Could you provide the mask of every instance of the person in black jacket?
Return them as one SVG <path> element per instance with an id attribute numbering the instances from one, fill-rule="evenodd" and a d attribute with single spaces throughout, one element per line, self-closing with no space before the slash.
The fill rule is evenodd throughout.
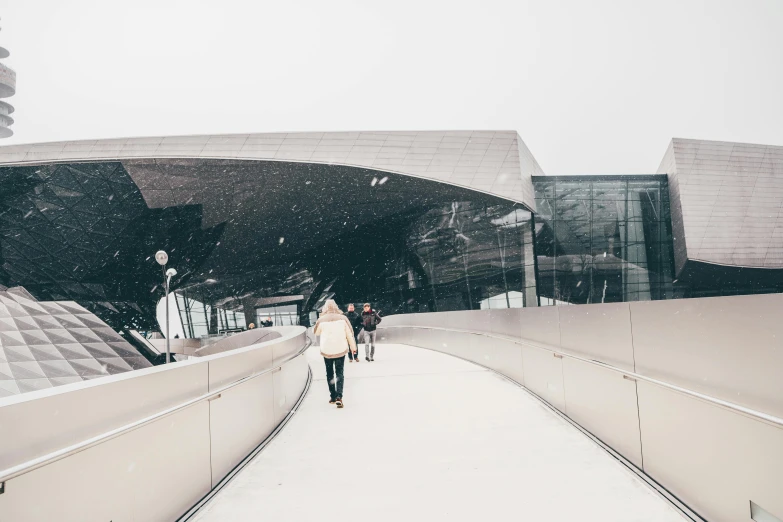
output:
<path id="1" fill-rule="evenodd" d="M 363 311 L 361 315 L 363 328 L 365 333 L 365 345 L 366 361 L 374 361 L 375 343 L 377 331 L 376 330 L 377 326 L 381 321 L 380 315 L 372 309 L 370 303 L 365 303 L 363 306 Z"/>
<path id="2" fill-rule="evenodd" d="M 356 338 L 358 346 L 358 334 L 362 327 L 362 321 L 360 315 L 356 312 L 353 303 L 349 304 L 348 303 L 347 312 L 344 314 L 351 324 L 353 331 L 355 340 Z M 349 362 L 359 362 L 359 358 L 358 353 L 354 353 L 349 350 L 348 352 Z"/>

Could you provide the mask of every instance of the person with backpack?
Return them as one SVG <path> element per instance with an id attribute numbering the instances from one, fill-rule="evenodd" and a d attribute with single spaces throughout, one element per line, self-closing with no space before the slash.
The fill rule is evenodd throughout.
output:
<path id="1" fill-rule="evenodd" d="M 353 329 L 354 334 L 354 338 L 356 339 L 358 345 L 358 335 L 362 327 L 362 323 L 360 315 L 355 311 L 354 304 L 350 303 L 347 308 L 347 312 L 344 314 L 351 324 Z M 348 353 L 349 362 L 360 362 L 358 355 L 358 353 L 354 354 L 354 352 L 350 351 Z"/>
<path id="2" fill-rule="evenodd" d="M 326 373 L 330 396 L 329 404 L 336 404 L 338 408 L 344 408 L 343 397 L 344 365 L 346 352 L 352 351 L 356 358 L 357 350 L 353 332 L 353 328 L 349 321 L 343 314 L 334 300 L 330 299 L 325 302 L 320 316 L 314 327 L 314 335 L 319 336 L 320 351 L 326 366 Z"/>
<path id="3" fill-rule="evenodd" d="M 363 306 L 363 310 L 361 316 L 365 339 L 365 345 L 366 361 L 374 361 L 375 343 L 377 331 L 376 330 L 377 326 L 381 321 L 380 315 L 372 309 L 370 303 L 365 303 Z"/>

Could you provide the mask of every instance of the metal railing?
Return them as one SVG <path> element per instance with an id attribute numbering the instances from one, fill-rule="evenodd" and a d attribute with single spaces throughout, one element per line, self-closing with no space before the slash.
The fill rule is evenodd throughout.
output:
<path id="1" fill-rule="evenodd" d="M 309 338 L 305 337 L 305 342 L 302 348 L 275 366 L 244 377 L 217 389 L 144 418 L 47 454 L 25 462 L 7 469 L 0 471 L 0 484 L 93 447 L 138 429 L 202 402 L 219 399 L 222 393 L 246 382 L 261 376 L 280 371 L 285 364 L 300 356 L 311 346 L 312 342 Z"/>
<path id="2" fill-rule="evenodd" d="M 408 328 L 434 330 L 483 336 L 534 348 L 543 349 L 552 352 L 553 356 L 560 359 L 565 357 L 602 368 L 622 375 L 624 379 L 634 381 L 643 381 L 707 402 L 757 419 L 779 427 L 783 427 L 783 419 L 775 416 L 707 395 L 630 371 L 615 367 L 602 362 L 563 352 L 548 344 L 530 342 L 512 337 L 468 330 L 428 326 L 406 325 L 390 325 L 388 326 L 379 326 L 379 330 L 395 328 Z"/>

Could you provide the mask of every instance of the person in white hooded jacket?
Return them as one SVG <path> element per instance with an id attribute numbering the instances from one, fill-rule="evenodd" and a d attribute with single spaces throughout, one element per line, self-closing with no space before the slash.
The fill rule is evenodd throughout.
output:
<path id="1" fill-rule="evenodd" d="M 330 404 L 336 404 L 338 408 L 343 408 L 343 389 L 345 356 L 349 350 L 355 355 L 357 348 L 353 332 L 353 328 L 348 319 L 344 316 L 334 300 L 329 299 L 325 303 L 320 316 L 314 327 L 314 334 L 319 337 L 320 350 L 326 366 L 327 381 L 330 393 Z"/>

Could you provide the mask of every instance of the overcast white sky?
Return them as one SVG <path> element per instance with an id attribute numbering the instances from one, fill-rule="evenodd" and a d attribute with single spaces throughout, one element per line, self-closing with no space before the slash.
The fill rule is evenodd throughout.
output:
<path id="1" fill-rule="evenodd" d="M 517 129 L 547 174 L 654 173 L 672 136 L 783 145 L 783 0 L 623 0 L 339 1 L 0 0 L 0 44 L 12 52 L 6 63 L 18 72 L 17 95 L 7 100 L 16 106 L 14 135 L 1 145 L 57 140 L 183 134 L 295 131 Z"/>

